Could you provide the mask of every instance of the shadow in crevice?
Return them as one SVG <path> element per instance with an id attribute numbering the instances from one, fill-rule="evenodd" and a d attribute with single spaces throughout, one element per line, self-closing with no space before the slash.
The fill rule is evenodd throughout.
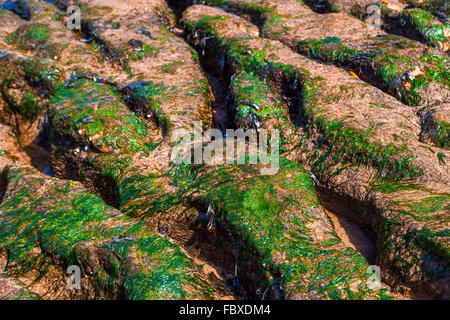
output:
<path id="1" fill-rule="evenodd" d="M 331 13 L 340 11 L 338 7 L 335 7 L 327 1 L 325 0 L 304 0 L 304 2 L 310 9 L 316 13 L 323 14 Z"/>
<path id="2" fill-rule="evenodd" d="M 58 141 L 58 147 L 54 147 L 52 151 L 51 162 L 51 167 L 56 177 L 67 180 L 80 181 L 83 185 L 90 193 L 94 194 L 100 198 L 108 205 L 117 209 L 120 209 L 120 203 L 119 187 L 113 177 L 101 172 L 89 161 L 94 155 L 100 153 L 93 146 L 76 143 L 69 137 L 57 135 L 54 131 L 52 138 L 53 141 Z"/>
<path id="3" fill-rule="evenodd" d="M 102 199 L 106 204 L 119 210 L 121 205 L 120 198 L 119 187 L 113 177 L 98 172 L 94 168 L 89 168 L 82 174 L 86 176 L 83 180 L 84 185 L 88 190 L 88 191 L 96 195 Z"/>
<path id="4" fill-rule="evenodd" d="M 0 206 L 2 203 L 4 198 L 8 183 L 7 174 L 8 173 L 4 170 L 5 171 L 0 172 Z"/>
<path id="5" fill-rule="evenodd" d="M 222 209 L 211 205 L 203 199 L 196 199 L 189 202 L 190 206 L 196 209 L 198 213 L 195 224 L 190 227 L 190 237 L 185 245 L 190 248 L 195 247 L 198 255 L 202 260 L 207 261 L 216 267 L 216 270 L 220 272 L 223 279 L 227 287 L 232 291 L 236 298 L 243 299 L 259 300 L 264 299 L 278 299 L 282 298 L 282 291 L 277 283 L 271 283 L 266 277 L 268 271 L 261 268 L 263 264 L 260 256 L 241 238 L 241 236 L 229 228 Z M 270 270 L 270 274 L 276 279 L 280 277 L 276 270 Z M 215 209 L 210 211 L 210 206 Z"/>
<path id="6" fill-rule="evenodd" d="M 48 116 L 47 113 L 44 117 L 44 121 L 36 138 L 32 142 L 32 143 L 22 147 L 26 154 L 30 157 L 31 161 L 31 165 L 39 171 L 49 176 L 54 177 L 54 173 L 52 171 L 50 166 L 51 158 L 50 129 L 51 130 L 49 121 L 48 120 Z"/>
<path id="7" fill-rule="evenodd" d="M 235 129 L 234 118 L 234 108 L 230 93 L 231 80 L 236 71 L 231 64 L 227 62 L 226 56 L 224 50 L 215 39 L 195 39 L 185 31 L 182 36 L 186 42 L 190 44 L 197 51 L 200 64 L 208 81 L 209 86 L 214 96 L 214 102 L 212 106 L 213 116 L 212 128 L 219 129 L 223 134 L 228 129 Z M 179 23 L 183 13 L 190 5 L 197 4 L 201 4 L 202 1 L 191 0 L 181 1 L 174 1 L 168 0 L 167 2 L 176 15 L 177 23 Z M 178 26 L 181 30 L 183 26 L 179 24 Z"/>
<path id="8" fill-rule="evenodd" d="M 340 195 L 332 191 L 320 188 L 316 188 L 319 199 L 333 223 L 336 232 L 342 241 L 362 254 L 366 259 L 370 266 L 377 264 L 377 226 L 375 208 L 351 198 Z"/>
<path id="9" fill-rule="evenodd" d="M 197 4 L 203 4 L 203 0 L 166 0 L 166 1 L 171 9 L 174 13 L 177 21 L 179 21 L 182 17 L 183 13 L 189 6 Z"/>
<path id="10" fill-rule="evenodd" d="M 197 44 L 192 41 L 189 43 L 193 44 L 199 55 L 200 64 L 205 74 L 214 97 L 214 104 L 212 105 L 213 117 L 212 127 L 218 129 L 223 133 L 225 133 L 227 129 L 235 129 L 234 116 L 234 107 L 230 92 L 231 78 L 236 71 L 231 66 L 226 60 L 225 53 L 219 48 L 221 47 L 215 45 L 213 40 L 210 41 L 202 41 L 202 44 Z"/>

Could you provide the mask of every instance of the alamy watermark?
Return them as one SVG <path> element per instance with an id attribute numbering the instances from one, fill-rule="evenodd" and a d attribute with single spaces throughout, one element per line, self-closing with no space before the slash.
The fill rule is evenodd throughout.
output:
<path id="1" fill-rule="evenodd" d="M 381 269 L 379 266 L 375 265 L 371 265 L 367 268 L 366 273 L 371 274 L 366 282 L 366 286 L 370 289 L 375 290 L 377 290 L 381 288 Z"/>
<path id="2" fill-rule="evenodd" d="M 81 11 L 80 7 L 75 5 L 70 5 L 72 6 L 68 6 L 67 11 L 66 11 L 68 16 L 67 23 L 67 28 L 71 30 L 75 30 L 73 29 L 80 30 L 81 28 Z"/>
<path id="3" fill-rule="evenodd" d="M 382 20 L 381 19 L 381 8 L 377 5 L 374 4 L 369 6 L 366 9 L 367 17 L 365 20 L 367 27 L 371 30 L 377 29 L 381 29 Z"/>
<path id="4" fill-rule="evenodd" d="M 207 164 L 212 165 L 225 164 L 245 164 L 248 159 L 248 164 L 257 164 L 258 162 L 263 165 L 260 171 L 261 175 L 273 175 L 277 173 L 279 169 L 279 158 L 280 136 L 278 129 L 269 130 L 265 129 L 251 129 L 247 130 L 239 129 L 226 129 L 225 137 L 219 129 L 209 129 L 203 132 L 202 130 L 203 126 L 201 121 L 195 121 L 192 130 L 182 129 L 174 130 L 171 137 L 171 143 L 175 144 L 171 152 L 171 161 L 177 164 Z"/>
<path id="5" fill-rule="evenodd" d="M 66 282 L 67 288 L 71 290 L 80 290 L 81 288 L 81 270 L 79 266 L 75 265 L 71 265 L 67 268 L 66 272 L 68 276 L 68 278 Z"/>

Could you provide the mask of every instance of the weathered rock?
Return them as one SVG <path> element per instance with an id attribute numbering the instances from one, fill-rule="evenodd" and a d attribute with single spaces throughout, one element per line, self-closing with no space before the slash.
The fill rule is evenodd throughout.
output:
<path id="1" fill-rule="evenodd" d="M 149 299 L 226 298 L 347 299 L 391 298 L 392 292 L 367 287 L 369 263 L 381 265 L 383 281 L 396 291 L 404 287 L 408 296 L 445 298 L 448 291 L 448 133 L 447 60 L 440 51 L 386 32 L 366 32 L 363 22 L 348 15 L 350 8 L 321 16 L 299 1 L 209 1 L 214 5 L 226 6 L 232 13 L 205 6 L 192 6 L 184 15 L 184 32 L 175 26 L 175 20 L 192 1 L 166 1 L 176 10 L 174 14 L 165 1 L 29 1 L 30 22 L 10 11 L 0 10 L 0 134 L 0 166 L 4 170 L 0 182 L 0 263 L 7 260 L 7 295 L 23 285 L 43 299 L 116 298 Z M 262 129 L 280 130 L 281 155 L 279 171 L 273 175 L 261 175 L 264 165 L 174 164 L 170 157 L 179 145 L 174 136 L 202 121 L 205 130 L 220 106 L 224 119 L 212 123 L 225 133 L 228 126 L 256 131 L 261 138 Z M 359 223 L 362 228 L 377 238 L 377 253 L 357 252 L 334 220 L 329 219 L 321 201 L 337 213 Z M 81 291 L 69 291 L 65 287 L 67 265 L 80 264 L 83 274 Z M 82 12 L 81 30 L 67 28 L 67 5 L 79 5 Z M 334 11 L 331 1 L 307 1 L 314 11 Z M 422 36 L 427 26 L 418 25 L 411 9 L 399 9 Z M 364 9 L 365 1 L 339 1 L 346 9 L 357 3 Z M 213 145 L 198 139 L 187 144 L 192 147 L 204 142 L 203 152 Z M 45 146 L 43 162 L 33 146 Z M 387 32 L 394 21 L 383 21 Z M 19 296 L 28 297 L 28 291 L 19 291 Z"/>
<path id="2" fill-rule="evenodd" d="M 39 290 L 39 295 L 48 298 L 104 298 L 153 299 L 215 298 L 218 293 L 210 285 L 199 267 L 168 239 L 149 231 L 143 222 L 128 218 L 117 210 L 107 206 L 97 197 L 86 192 L 80 183 L 49 178 L 28 167 L 20 166 L 8 166 L 3 172 L 7 185 L 1 206 L 0 227 L 2 238 L 2 252 L 8 252 L 7 272 Z M 46 276 L 54 277 L 53 270 L 62 282 L 65 268 L 70 265 L 78 265 L 82 271 L 81 291 L 71 291 L 60 282 L 58 292 L 48 292 L 52 287 L 45 286 Z M 50 268 L 56 265 L 60 269 L 56 271 Z"/>
<path id="3" fill-rule="evenodd" d="M 278 40 L 300 53 L 309 57 L 341 67 L 370 84 L 374 85 L 411 106 L 418 106 L 417 111 L 428 104 L 443 110 L 444 114 L 449 115 L 450 105 L 448 74 L 448 60 L 446 55 L 434 49 L 417 42 L 374 28 L 370 28 L 365 22 L 361 21 L 345 12 L 337 12 L 324 15 L 315 13 L 306 5 L 295 0 L 286 0 L 274 2 L 268 1 L 240 0 L 233 0 L 219 3 L 239 12 L 250 14 L 251 19 L 258 22 L 264 35 L 269 38 Z M 441 134 L 448 135 L 448 130 L 444 129 Z M 450 121 L 446 115 L 446 125 Z M 214 0 L 211 4 L 218 5 Z"/>
<path id="4" fill-rule="evenodd" d="M 203 32 L 205 37 L 215 37 L 224 45 L 230 56 L 237 60 L 243 68 L 272 80 L 267 82 L 277 83 L 282 79 L 289 84 L 297 83 L 301 96 L 303 116 L 308 126 L 310 137 L 319 148 L 311 151 L 308 161 L 317 177 L 336 192 L 376 208 L 366 221 L 378 235 L 379 263 L 394 274 L 402 274 L 400 281 L 390 281 L 409 285 L 419 292 L 427 285 L 429 295 L 445 296 L 448 271 L 447 259 L 448 251 L 447 225 L 441 221 L 446 221 L 448 200 L 446 164 L 442 164 L 431 153 L 427 155 L 418 150 L 432 148 L 418 141 L 418 131 L 410 135 L 398 146 L 395 138 L 405 131 L 398 126 L 403 120 L 394 120 L 395 109 L 400 110 L 401 118 L 408 112 L 408 108 L 377 89 L 369 86 L 334 67 L 316 63 L 293 53 L 278 42 L 249 36 L 254 27 L 235 16 L 211 7 L 193 6 L 184 13 L 185 24 L 190 32 Z M 365 143 L 363 121 L 372 121 L 375 125 L 382 116 L 383 125 L 392 120 L 383 130 L 369 130 L 370 139 Z M 340 87 L 343 94 L 331 99 L 330 94 Z M 434 261 L 429 264 L 423 260 L 424 254 Z M 402 261 L 395 256 L 398 251 L 403 252 Z M 410 122 L 415 117 L 412 113 L 406 117 Z M 436 149 L 436 153 L 446 154 L 445 150 Z M 347 105 L 350 113 L 342 114 Z M 364 152 L 369 156 L 358 159 Z M 373 158 L 378 147 L 380 154 Z M 250 34 L 242 34 L 246 27 Z M 411 265 L 416 265 L 411 275 Z M 404 159 L 399 155 L 406 151 Z M 382 103 L 389 100 L 389 106 Z M 392 242 L 392 236 L 398 240 Z M 408 248 L 408 253 L 401 247 Z M 430 242 L 420 240 L 427 238 Z M 442 249 L 435 250 L 436 245 Z"/>
<path id="5" fill-rule="evenodd" d="M 0 277 L 0 300 L 35 300 L 40 299 L 35 293 L 31 292 L 22 285 L 16 281 L 12 278 L 1 274 Z"/>

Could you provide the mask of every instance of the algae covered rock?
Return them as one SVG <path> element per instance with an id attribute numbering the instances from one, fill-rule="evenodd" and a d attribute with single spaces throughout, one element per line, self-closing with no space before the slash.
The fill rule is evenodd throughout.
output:
<path id="1" fill-rule="evenodd" d="M 156 0 L 122 1 L 86 0 L 6 1 L 0 4 L 0 299 L 345 299 L 448 298 L 449 268 L 449 153 L 448 27 L 446 6 L 438 1 L 413 2 L 385 1 L 377 5 L 381 12 L 380 28 L 369 28 L 367 9 L 374 4 L 365 0 L 269 0 L 187 1 Z M 80 8 L 80 26 L 70 27 L 70 4 Z M 70 289 L 71 270 L 80 270 L 80 289 Z M 190 152 L 181 162 L 175 156 L 181 147 Z M 259 157 L 244 153 L 255 147 L 259 150 Z M 207 162 L 213 154 L 219 161 Z M 379 267 L 381 278 L 372 272 Z M 223 142 L 224 149 L 213 149 Z"/>
<path id="2" fill-rule="evenodd" d="M 366 222 L 378 235 L 380 261 L 388 270 L 395 264 L 395 273 L 402 273 L 401 278 L 389 277 L 392 283 L 405 282 L 416 290 L 432 292 L 445 296 L 448 273 L 447 255 L 448 251 L 447 225 L 432 222 L 415 214 L 428 212 L 434 221 L 445 221 L 448 214 L 446 207 L 448 201 L 446 165 L 431 154 L 425 155 L 419 149 L 429 147 L 419 141 L 419 130 L 412 129 L 410 136 L 400 144 L 398 126 L 403 120 L 394 120 L 394 109 L 401 110 L 401 114 L 410 113 L 409 121 L 416 116 L 405 106 L 378 90 L 349 75 L 341 74 L 335 86 L 333 78 L 339 70 L 334 67 L 316 63 L 294 54 L 278 42 L 251 36 L 241 36 L 243 28 L 234 27 L 239 25 L 249 29 L 249 35 L 254 35 L 251 24 L 216 8 L 201 6 L 192 6 L 184 13 L 185 26 L 195 35 L 216 38 L 225 49 L 231 61 L 237 61 L 240 67 L 264 77 L 274 89 L 279 88 L 280 81 L 300 90 L 303 117 L 307 119 L 308 134 L 318 149 L 312 149 L 306 163 L 325 186 L 334 186 L 334 192 L 376 207 L 376 211 L 370 214 Z M 381 130 L 364 129 L 363 122 L 372 118 L 375 124 L 378 116 L 386 111 Z M 439 197 L 440 204 L 426 209 L 420 205 L 425 198 L 432 202 Z M 406 210 L 399 209 L 398 204 L 413 200 L 418 206 L 412 205 Z M 329 96 L 333 86 L 340 88 L 343 95 Z M 369 107 L 362 118 L 353 112 L 359 112 L 366 102 Z M 435 153 L 446 154 L 446 150 L 435 148 Z M 349 114 L 342 114 L 344 106 L 349 106 Z M 411 265 L 415 265 L 418 272 L 411 274 Z M 439 250 L 434 250 L 435 241 L 439 242 Z M 430 242 L 419 240 L 423 236 L 427 237 Z M 402 252 L 403 258 L 397 258 L 397 252 Z M 387 108 L 381 101 L 390 101 Z M 418 190 L 414 194 L 403 190 Z M 363 162 L 359 165 L 350 165 L 359 161 Z M 425 282 L 430 289 L 422 288 Z M 392 124 L 386 124 L 386 120 L 392 120 Z M 323 136 L 317 139 L 318 131 Z M 384 185 L 379 190 L 376 185 Z M 324 150 L 320 151 L 322 143 Z"/>
<path id="3" fill-rule="evenodd" d="M 13 166 L 5 168 L 4 173 L 7 185 L 1 207 L 2 213 L 0 226 L 3 246 L 1 251 L 8 252 L 7 266 L 6 270 L 17 277 L 23 276 L 29 281 L 33 281 L 29 273 L 36 272 L 44 279 L 50 264 L 55 264 L 61 268 L 60 272 L 64 274 L 64 266 L 77 265 L 82 269 L 83 282 L 81 298 L 100 298 L 155 299 L 210 298 L 214 296 L 214 292 L 200 274 L 197 266 L 175 245 L 168 240 L 148 230 L 144 223 L 127 217 L 118 211 L 106 205 L 97 197 L 86 192 L 79 183 L 48 178 L 28 167 Z"/>

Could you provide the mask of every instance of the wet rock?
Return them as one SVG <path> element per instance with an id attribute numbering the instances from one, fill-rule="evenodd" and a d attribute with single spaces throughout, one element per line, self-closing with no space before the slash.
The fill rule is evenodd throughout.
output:
<path id="1" fill-rule="evenodd" d="M 395 289 L 408 288 L 418 296 L 443 298 L 448 290 L 448 227 L 443 221 L 448 221 L 448 91 L 445 86 L 446 61 L 440 51 L 393 34 L 389 29 L 367 32 L 359 19 L 346 14 L 354 4 L 363 8 L 369 1 L 311 0 L 305 4 L 292 0 L 267 1 L 233 0 L 219 3 L 233 9 L 234 14 L 210 7 L 192 6 L 184 15 L 185 30 L 174 29 L 174 16 L 164 0 L 116 1 L 83 1 L 82 33 L 66 29 L 63 10 L 71 1 L 34 1 L 29 24 L 10 11 L 2 11 L 0 29 L 0 122 L 6 124 L 0 143 L 0 168 L 6 168 L 0 178 L 1 226 L 0 248 L 11 248 L 8 276 L 18 283 L 32 284 L 42 267 L 48 268 L 34 290 L 44 299 L 113 298 L 147 299 L 224 298 L 315 299 L 356 299 L 389 298 L 391 293 L 366 286 L 368 261 L 342 239 L 317 197 L 315 187 L 324 188 L 349 201 L 351 209 L 342 210 L 377 238 L 378 263 L 382 268 L 383 280 Z M 229 127 L 255 130 L 260 138 L 264 128 L 280 130 L 280 170 L 272 176 L 261 176 L 262 165 L 176 165 L 169 160 L 175 146 L 170 139 L 177 129 L 190 129 L 199 119 L 207 129 L 212 119 L 211 106 L 221 106 L 223 114 L 214 119 L 223 132 Z M 78 296 L 57 288 L 66 281 L 62 266 L 77 262 L 82 268 L 84 289 Z M 428 38 L 418 39 L 426 43 L 440 22 L 436 18 L 417 25 L 416 10 L 401 9 L 388 19 L 402 19 Z M 36 166 L 36 150 L 27 144 L 36 137 L 51 149 L 51 160 Z M 214 92 L 216 101 L 211 97 L 212 73 L 223 85 L 223 99 Z M 172 3 L 178 17 L 189 2 Z M 20 150 L 19 144 L 35 157 L 31 159 Z M 41 173 L 21 163 L 33 164 Z M 331 12 L 323 16 L 312 11 Z M 414 38 L 409 30 L 404 36 Z M 253 22 L 237 17 L 241 14 Z"/>
<path id="2" fill-rule="evenodd" d="M 78 264 L 83 273 L 81 298 L 118 298 L 121 293 L 129 299 L 181 299 L 189 297 L 211 298 L 213 294 L 198 267 L 171 242 L 149 231 L 143 222 L 127 218 L 123 214 L 112 208 L 107 206 L 97 197 L 87 193 L 79 183 L 50 178 L 40 174 L 28 167 L 12 166 L 6 169 L 8 185 L 1 207 L 2 211 L 0 222 L 3 232 L 2 241 L 12 254 L 8 255 L 8 272 L 28 282 L 44 295 L 47 288 L 32 283 L 31 271 L 36 267 L 41 279 L 46 277 L 49 261 L 45 259 L 45 255 L 51 255 L 63 264 Z M 65 296 L 70 295 L 61 284 L 60 295 Z M 21 248 L 25 251 L 15 249 L 20 237 Z M 29 210 L 33 210 L 33 219 L 29 219 Z M 40 234 L 40 240 L 34 237 L 35 232 Z M 14 214 L 18 209 L 21 214 Z M 95 230 L 103 230 L 100 234 Z M 43 252 L 38 253 L 37 247 Z M 171 278 L 166 277 L 170 272 Z M 26 192 L 30 188 L 32 193 Z M 27 230 L 34 230 L 31 234 Z"/>
<path id="3" fill-rule="evenodd" d="M 3 273 L 0 273 L 0 300 L 38 300 L 39 296 L 34 293 L 30 291 L 23 285 L 17 282 L 14 278 L 10 277 Z"/>
<path id="4" fill-rule="evenodd" d="M 425 293 L 431 296 L 445 297 L 445 282 L 448 276 L 447 270 L 446 255 L 448 239 L 434 236 L 445 231 L 447 227 L 419 219 L 398 215 L 398 212 L 409 212 L 413 215 L 423 212 L 419 208 L 422 204 L 437 201 L 438 205 L 428 213 L 437 221 L 443 221 L 447 215 L 445 208 L 448 198 L 445 192 L 435 197 L 428 191 L 404 192 L 412 187 L 392 184 L 389 178 L 376 177 L 376 172 L 369 169 L 356 168 L 352 169 L 343 167 L 345 157 L 339 156 L 334 164 L 324 159 L 332 159 L 333 149 L 341 138 L 344 146 L 354 138 L 345 137 L 344 131 L 357 133 L 351 129 L 364 130 L 361 123 L 371 117 L 372 111 L 367 110 L 362 117 L 353 114 L 336 127 L 336 135 L 332 134 L 333 139 L 323 145 L 325 149 L 323 153 L 316 149 L 306 152 L 312 152 L 312 156 L 307 163 L 312 166 L 312 171 L 317 179 L 339 192 L 358 201 L 368 202 L 367 199 L 373 199 L 372 203 L 378 210 L 374 232 L 378 235 L 378 251 L 380 264 L 392 274 L 397 274 L 400 279 L 404 279 L 409 269 L 394 257 L 397 250 L 408 256 L 408 262 L 416 265 L 418 272 L 405 283 L 419 294 Z M 336 125 L 340 114 L 345 106 L 354 104 L 353 110 L 361 110 L 366 103 L 359 99 L 371 96 L 368 105 L 378 105 L 380 109 L 373 110 L 374 120 L 382 113 L 386 112 L 383 122 L 394 117 L 394 108 L 409 113 L 408 119 L 414 119 L 415 115 L 408 108 L 379 90 L 361 82 L 347 73 L 340 73 L 337 78 L 338 68 L 320 64 L 293 54 L 290 50 L 278 42 L 254 37 L 241 38 L 243 30 L 248 30 L 248 35 L 252 34 L 254 26 L 218 9 L 201 6 L 193 6 L 184 13 L 185 25 L 201 44 L 202 37 L 215 37 L 224 42 L 229 54 L 228 59 L 238 61 L 238 66 L 264 75 L 270 87 L 279 90 L 299 80 L 303 87 L 302 100 L 303 119 L 310 130 L 320 123 L 316 128 L 324 134 L 315 147 L 320 149 L 328 135 L 327 131 Z M 434 154 L 418 152 L 416 147 L 412 147 L 407 153 L 417 155 L 416 161 L 408 170 L 416 174 L 393 178 L 406 184 L 413 182 L 429 190 L 436 187 L 437 181 L 447 174 Z M 408 245 L 408 253 L 400 248 L 410 241 L 404 232 L 405 229 L 414 230 L 414 242 L 423 237 L 429 237 L 430 241 L 438 241 L 442 252 L 438 253 L 430 248 L 428 253 L 437 264 L 425 267 L 423 263 L 423 247 L 417 243 L 413 251 Z M 367 146 L 376 141 L 390 141 L 395 145 L 395 137 L 401 133 L 392 132 L 384 138 L 375 129 L 371 134 L 371 141 Z M 432 147 L 419 143 L 420 130 L 414 129 L 409 141 L 413 145 L 427 149 Z M 383 129 L 391 130 L 403 121 L 399 118 Z M 397 164 L 389 168 L 383 166 L 387 175 L 395 174 Z M 252 52 L 265 52 L 261 57 L 241 53 L 245 50 Z M 439 188 L 433 190 L 440 192 L 447 189 L 445 181 L 441 180 Z M 411 79 L 410 74 L 406 74 L 401 78 L 403 86 Z M 413 199 L 413 203 L 409 209 L 399 209 Z M 342 90 L 338 96 L 329 95 L 338 88 Z M 439 152 L 443 155 L 448 152 L 435 148 L 435 152 Z M 358 94 L 348 93 L 357 87 Z M 332 43 L 336 39 L 327 39 L 324 43 Z M 363 93 L 369 89 L 372 93 L 367 96 Z M 399 281 L 390 282 L 395 286 L 400 285 Z M 385 156 L 383 150 L 377 161 Z M 390 245 L 395 237 L 398 237 L 394 245 Z M 268 55 L 273 60 L 267 63 Z M 356 159 L 352 156 L 351 162 L 355 163 Z M 379 166 L 375 163 L 371 162 L 370 166 Z M 431 269 L 438 273 L 427 273 Z M 389 101 L 389 107 L 384 107 L 386 102 Z M 283 38 L 282 33 L 276 36 Z M 238 29 L 236 25 L 244 26 Z M 301 59 L 301 64 L 295 64 Z M 317 138 L 315 132 L 312 137 Z"/>
<path id="5" fill-rule="evenodd" d="M 8 10 L 13 12 L 19 16 L 24 19 L 29 20 L 31 19 L 31 13 L 32 15 L 31 8 L 26 0 L 22 0 L 6 0 L 0 4 L 0 8 L 4 10 Z"/>

